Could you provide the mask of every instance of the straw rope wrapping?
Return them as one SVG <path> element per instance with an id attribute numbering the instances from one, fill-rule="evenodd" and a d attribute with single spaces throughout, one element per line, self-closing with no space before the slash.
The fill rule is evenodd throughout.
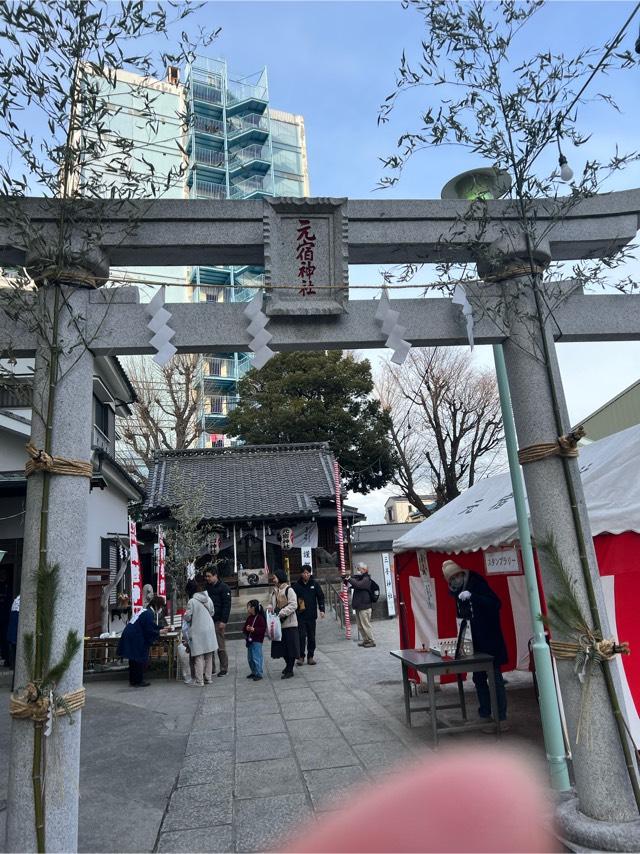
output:
<path id="1" fill-rule="evenodd" d="M 91 478 L 93 473 L 93 467 L 91 463 L 78 460 L 68 459 L 64 457 L 54 456 L 50 455 L 43 450 L 39 450 L 30 442 L 25 447 L 31 459 L 25 464 L 25 470 L 27 477 L 38 471 L 47 471 L 54 474 L 86 477 Z"/>
<path id="2" fill-rule="evenodd" d="M 30 683 L 20 692 L 16 692 L 10 696 L 10 716 L 17 719 L 38 721 L 42 722 L 46 721 L 49 712 L 50 702 L 49 694 L 42 694 L 34 683 Z M 81 709 L 85 704 L 85 689 L 81 688 L 64 695 L 53 695 L 53 704 L 55 708 L 55 716 L 67 715 L 71 718 L 73 712 Z"/>
<path id="3" fill-rule="evenodd" d="M 594 634 L 589 632 L 580 636 L 578 642 L 565 642 L 551 640 L 549 645 L 553 656 L 558 660 L 575 660 L 574 670 L 583 687 L 580 712 L 576 734 L 576 743 L 579 743 L 585 710 L 589 707 L 588 698 L 593 666 L 611 661 L 615 655 L 630 655 L 630 650 L 628 642 L 617 643 L 614 639 L 606 639 L 598 640 Z M 625 728 L 628 730 L 625 720 Z"/>
<path id="4" fill-rule="evenodd" d="M 518 450 L 518 458 L 521 465 L 532 463 L 554 456 L 573 458 L 577 457 L 579 453 L 578 442 L 585 434 L 584 428 L 580 426 L 573 431 L 563 436 L 558 437 L 555 443 L 538 443 Z"/>

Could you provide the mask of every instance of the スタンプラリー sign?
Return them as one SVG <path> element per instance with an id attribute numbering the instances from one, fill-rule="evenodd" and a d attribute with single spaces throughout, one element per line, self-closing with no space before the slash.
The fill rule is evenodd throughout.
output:
<path id="1" fill-rule="evenodd" d="M 518 549 L 515 547 L 505 547 L 507 548 L 491 549 L 484 551 L 485 570 L 487 575 L 508 574 L 522 574 L 522 569 L 519 558 Z"/>

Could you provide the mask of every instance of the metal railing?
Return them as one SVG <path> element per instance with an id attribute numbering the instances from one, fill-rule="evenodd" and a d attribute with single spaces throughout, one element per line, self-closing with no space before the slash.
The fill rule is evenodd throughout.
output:
<path id="1" fill-rule="evenodd" d="M 244 289 L 253 288 L 260 288 L 264 286 L 264 274 L 245 271 L 236 278 L 236 282 L 240 284 Z"/>
<path id="2" fill-rule="evenodd" d="M 249 113 L 241 117 L 232 117 L 227 119 L 227 133 L 230 138 L 238 135 L 243 132 L 253 130 L 261 130 L 265 132 L 269 132 L 269 122 L 267 118 L 255 113 Z"/>
<path id="3" fill-rule="evenodd" d="M 216 86 L 206 84 L 201 82 L 193 81 L 192 84 L 192 90 L 194 99 L 208 103 L 219 105 L 222 105 L 222 89 Z"/>
<path id="4" fill-rule="evenodd" d="M 236 183 L 230 186 L 230 196 L 232 199 L 239 198 L 245 198 L 251 194 L 259 192 L 270 193 L 272 185 L 271 178 L 267 179 L 255 176 Z"/>
<path id="5" fill-rule="evenodd" d="M 227 198 L 226 189 L 226 185 L 202 180 L 197 180 L 195 183 L 195 195 L 200 198 L 223 199 Z"/>
<path id="6" fill-rule="evenodd" d="M 227 415 L 236 408 L 238 401 L 237 396 L 231 396 L 220 395 L 216 396 L 206 396 L 204 409 L 205 415 Z"/>
<path id="7" fill-rule="evenodd" d="M 224 135 L 224 125 L 223 121 L 202 116 L 196 116 L 194 119 L 194 129 L 199 132 L 206 133 L 211 135 L 223 137 Z"/>
<path id="8" fill-rule="evenodd" d="M 209 302 L 222 303 L 231 302 L 233 298 L 233 288 L 230 287 L 200 284 L 200 301 L 205 302 Z"/>
<path id="9" fill-rule="evenodd" d="M 227 104 L 232 104 L 253 98 L 259 100 L 268 101 L 268 96 L 267 88 L 263 86 L 233 82 L 230 81 L 227 91 Z"/>
<path id="10" fill-rule="evenodd" d="M 195 146 L 195 158 L 196 163 L 224 169 L 225 165 L 225 152 L 207 148 L 203 146 Z"/>
<path id="11" fill-rule="evenodd" d="M 231 168 L 238 167 L 252 161 L 259 160 L 268 161 L 268 147 L 257 144 L 253 144 L 235 151 L 230 154 L 229 164 Z"/>
<path id="12" fill-rule="evenodd" d="M 216 357 L 204 360 L 203 365 L 203 373 L 205 377 L 229 379 L 237 379 L 237 368 L 235 360 L 222 357 Z"/>

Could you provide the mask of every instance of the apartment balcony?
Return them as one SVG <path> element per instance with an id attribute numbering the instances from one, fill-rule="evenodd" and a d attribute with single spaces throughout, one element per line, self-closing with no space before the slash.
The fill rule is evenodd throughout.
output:
<path id="1" fill-rule="evenodd" d="M 222 108 L 223 102 L 223 91 L 217 80 L 214 84 L 195 80 L 191 80 L 191 90 L 194 101 L 209 106 Z"/>
<path id="2" fill-rule="evenodd" d="M 198 179 L 191 187 L 191 198 L 208 199 L 227 199 L 226 187 L 225 184 Z"/>
<path id="3" fill-rule="evenodd" d="M 225 172 L 225 154 L 224 150 L 219 150 L 208 148 L 204 146 L 196 145 L 192 157 L 192 164 L 212 169 L 218 171 Z"/>
<path id="4" fill-rule="evenodd" d="M 227 135 L 228 139 L 239 139 L 244 135 L 249 140 L 257 142 L 265 142 L 270 132 L 270 126 L 268 118 L 256 113 L 249 113 L 241 116 L 234 116 L 227 119 Z"/>
<path id="5" fill-rule="evenodd" d="M 239 377 L 237 360 L 230 358 L 213 356 L 204 358 L 202 364 L 202 372 L 203 378 L 215 381 L 230 382 L 236 382 Z"/>
<path id="6" fill-rule="evenodd" d="M 240 286 L 245 289 L 255 289 L 264 287 L 264 273 L 260 273 L 254 272 L 248 269 L 244 269 L 240 274 L 236 274 L 235 283 L 236 281 L 236 288 Z"/>
<path id="7" fill-rule="evenodd" d="M 238 395 L 210 395 L 205 397 L 204 406 L 204 411 L 206 415 L 227 415 L 236 408 L 238 401 Z"/>
<path id="8" fill-rule="evenodd" d="M 234 290 L 232 287 L 214 286 L 205 286 L 199 285 L 199 302 L 216 303 L 226 303 L 234 301 Z"/>
<path id="9" fill-rule="evenodd" d="M 256 113 L 264 113 L 267 108 L 269 99 L 267 87 L 263 85 L 255 85 L 239 82 L 229 81 L 226 96 L 226 101 L 227 115 L 232 115 L 240 112 L 244 110 L 249 110 Z"/>
<path id="10" fill-rule="evenodd" d="M 230 186 L 230 199 L 246 199 L 256 195 L 272 194 L 273 183 L 271 177 L 261 177 L 256 176 L 237 182 Z"/>
<path id="11" fill-rule="evenodd" d="M 230 152 L 229 157 L 229 169 L 230 173 L 237 173 L 243 170 L 252 169 L 266 173 L 269 169 L 271 164 L 269 147 L 265 145 L 253 144 Z"/>
<path id="12" fill-rule="evenodd" d="M 193 126 L 194 130 L 197 135 L 203 134 L 209 136 L 223 139 L 225 134 L 224 122 L 220 119 L 199 115 L 195 115 L 193 122 Z"/>

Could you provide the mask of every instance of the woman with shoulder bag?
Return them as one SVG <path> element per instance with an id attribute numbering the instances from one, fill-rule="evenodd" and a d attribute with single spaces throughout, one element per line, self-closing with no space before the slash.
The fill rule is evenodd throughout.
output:
<path id="1" fill-rule="evenodd" d="M 206 581 L 203 575 L 199 574 L 194 577 L 195 591 L 188 603 L 184 616 L 184 620 L 189 626 L 189 647 L 190 653 L 194 660 L 195 686 L 202 686 L 205 682 L 209 685 L 212 681 L 213 661 L 213 654 L 218 648 L 218 644 L 213 620 L 214 614 L 214 606 L 206 590 Z"/>
<path id="2" fill-rule="evenodd" d="M 300 653 L 297 614 L 297 596 L 290 583 L 284 570 L 276 569 L 273 573 L 275 585 L 271 595 L 270 609 L 279 617 L 282 628 L 282 655 L 286 665 L 282 673 L 282 679 L 292 678 L 294 674 L 294 664 Z"/>

